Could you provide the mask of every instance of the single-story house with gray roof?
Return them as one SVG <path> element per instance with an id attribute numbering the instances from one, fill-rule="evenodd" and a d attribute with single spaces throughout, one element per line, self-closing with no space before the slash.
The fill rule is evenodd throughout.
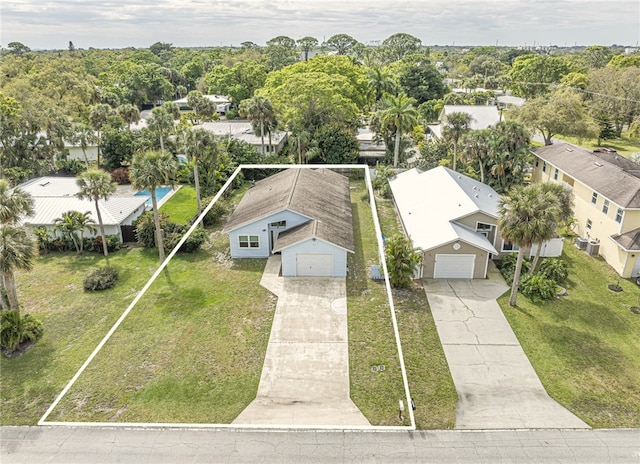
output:
<path id="1" fill-rule="evenodd" d="M 282 275 L 286 277 L 302 276 L 345 277 L 347 273 L 347 253 L 355 253 L 349 182 L 346 177 L 327 169 L 290 168 L 257 182 L 246 193 L 225 225 L 223 232 L 229 234 L 232 258 L 266 258 L 275 253 L 282 253 Z"/>

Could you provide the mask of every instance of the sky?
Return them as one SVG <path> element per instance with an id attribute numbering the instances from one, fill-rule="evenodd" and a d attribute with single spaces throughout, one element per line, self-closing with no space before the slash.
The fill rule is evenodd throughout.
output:
<path id="1" fill-rule="evenodd" d="M 156 42 L 170 43 L 177 47 L 236 45 L 248 40 L 262 46 L 271 38 L 282 35 L 296 39 L 311 35 L 321 42 L 338 33 L 345 33 L 366 44 L 375 44 L 400 31 L 420 38 L 425 45 L 555 45 L 562 46 L 583 45 L 613 45 L 637 46 L 640 40 L 640 0 L 365 0 L 102 0 L 0 0 L 0 45 L 6 48 L 8 43 L 18 41 L 34 49 L 65 49 L 71 40 L 76 48 L 145 48 Z"/>

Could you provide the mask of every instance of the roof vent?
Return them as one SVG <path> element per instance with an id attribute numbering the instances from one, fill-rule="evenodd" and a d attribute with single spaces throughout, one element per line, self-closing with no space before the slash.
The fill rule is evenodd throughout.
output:
<path id="1" fill-rule="evenodd" d="M 573 149 L 568 147 L 564 148 L 567 150 L 565 151 L 573 152 Z"/>
<path id="2" fill-rule="evenodd" d="M 477 198 L 480 196 L 477 194 L 473 195 Z"/>
<path id="3" fill-rule="evenodd" d="M 604 165 L 598 162 L 594 162 L 594 166 L 595 164 L 597 167 L 601 167 Z"/>
<path id="4" fill-rule="evenodd" d="M 489 192 L 488 197 L 492 197 L 492 194 L 490 193 Z"/>

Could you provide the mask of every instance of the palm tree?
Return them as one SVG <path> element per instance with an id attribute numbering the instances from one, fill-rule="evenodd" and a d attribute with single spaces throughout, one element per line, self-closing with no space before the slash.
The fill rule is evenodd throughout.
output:
<path id="1" fill-rule="evenodd" d="M 160 141 L 161 152 L 164 153 L 164 139 L 166 135 L 170 134 L 174 127 L 174 120 L 171 114 L 163 107 L 157 107 L 152 110 L 152 117 L 148 121 L 148 125 L 151 130 L 158 133 Z"/>
<path id="2" fill-rule="evenodd" d="M 194 167 L 194 179 L 196 194 L 198 215 L 202 213 L 200 182 L 199 173 L 199 163 L 202 158 L 208 158 L 208 160 L 215 162 L 218 155 L 218 145 L 215 136 L 210 132 L 202 128 L 188 129 L 182 133 L 181 141 L 183 150 L 186 156 L 193 161 Z"/>
<path id="3" fill-rule="evenodd" d="M 535 184 L 539 190 L 544 200 L 550 206 L 545 206 L 541 211 L 542 214 L 557 213 L 549 218 L 550 226 L 548 236 L 542 238 L 537 243 L 537 247 L 535 256 L 528 274 L 533 274 L 538 264 L 543 242 L 554 237 L 557 228 L 559 224 L 564 223 L 570 218 L 573 212 L 573 194 L 570 188 L 558 183 L 542 183 L 540 184 Z"/>
<path id="4" fill-rule="evenodd" d="M 79 145 L 82 150 L 84 156 L 87 169 L 90 169 L 90 165 L 88 157 L 86 151 L 90 144 L 96 143 L 98 140 L 96 134 L 92 128 L 85 124 L 78 124 L 72 129 L 71 138 L 72 143 Z"/>
<path id="5" fill-rule="evenodd" d="M 138 190 L 148 190 L 151 195 L 153 213 L 156 231 L 156 244 L 158 248 L 160 261 L 163 262 L 165 258 L 164 247 L 162 232 L 160 225 L 156 195 L 156 188 L 162 185 L 171 185 L 173 188 L 175 176 L 177 172 L 177 164 L 171 154 L 154 151 L 147 151 L 138 153 L 134 156 L 130 168 L 130 175 L 133 187 Z"/>
<path id="6" fill-rule="evenodd" d="M 453 169 L 455 172 L 457 165 L 457 150 L 459 141 L 464 134 L 470 130 L 471 123 L 473 119 L 470 114 L 462 112 L 454 112 L 446 115 L 445 124 L 443 130 L 443 135 L 453 141 L 454 146 L 453 161 Z"/>
<path id="7" fill-rule="evenodd" d="M 71 239 L 76 249 L 76 254 L 82 254 L 84 245 L 84 234 L 85 230 L 89 230 L 91 232 L 95 232 L 96 228 L 94 226 L 95 222 L 90 217 L 90 211 L 83 213 L 74 210 L 63 213 L 61 217 L 54 220 L 54 229 L 60 231 L 63 235 Z"/>
<path id="8" fill-rule="evenodd" d="M 102 199 L 106 201 L 117 189 L 117 184 L 111 181 L 110 173 L 97 169 L 84 171 L 77 179 L 77 184 L 79 188 L 77 195 L 80 199 L 84 199 L 93 200 L 97 215 L 100 231 L 103 247 L 104 257 L 108 256 L 108 252 L 104 227 L 99 205 L 99 200 Z"/>
<path id="9" fill-rule="evenodd" d="M 100 167 L 101 143 L 101 129 L 106 123 L 108 119 L 112 112 L 112 109 L 110 105 L 104 103 L 100 103 L 95 105 L 91 108 L 89 118 L 92 128 L 97 131 L 97 140 L 98 144 L 97 163 Z"/>
<path id="10" fill-rule="evenodd" d="M 395 84 L 391 75 L 379 67 L 373 67 L 368 70 L 367 75 L 368 96 L 375 102 L 377 102 L 382 99 L 385 93 L 392 93 L 395 89 Z"/>
<path id="11" fill-rule="evenodd" d="M 403 133 L 409 132 L 417 125 L 418 113 L 416 109 L 413 105 L 414 100 L 402 92 L 399 96 L 387 95 L 383 100 L 383 108 L 380 117 L 382 130 L 386 130 L 392 127 L 395 129 L 394 162 L 394 167 L 397 167 L 399 162 L 400 142 Z"/>
<path id="12" fill-rule="evenodd" d="M 462 147 L 461 158 L 465 161 L 470 162 L 474 160 L 478 162 L 480 175 L 480 182 L 484 183 L 485 179 L 484 164 L 489 152 L 489 135 L 487 130 L 478 130 L 466 134 L 462 140 Z"/>
<path id="13" fill-rule="evenodd" d="M 16 224 L 20 219 L 22 215 L 32 215 L 34 212 L 34 201 L 31 195 L 18 188 L 11 190 L 6 179 L 0 179 L 0 224 Z"/>
<path id="14" fill-rule="evenodd" d="M 275 118 L 275 113 L 271 102 L 268 98 L 258 95 L 249 99 L 243 100 L 240 105 L 240 109 L 246 114 L 254 127 L 254 131 L 259 132 L 261 136 L 261 153 L 265 154 L 264 138 L 265 130 L 265 122 Z"/>
<path id="15" fill-rule="evenodd" d="M 127 103 L 122 105 L 117 108 L 117 112 L 123 119 L 127 123 L 129 131 L 131 129 L 131 124 L 136 123 L 140 120 L 141 115 L 140 111 L 137 106 Z"/>
<path id="16" fill-rule="evenodd" d="M 519 186 L 513 189 L 510 194 L 500 200 L 498 226 L 505 241 L 515 244 L 519 247 L 509 303 L 512 307 L 516 305 L 517 293 L 525 251 L 534 243 L 538 243 L 549 234 L 549 229 L 554 227 L 550 218 L 557 218 L 558 210 L 556 205 L 550 205 L 540 190 L 536 185 L 530 185 L 525 187 Z M 549 210 L 542 213 L 543 208 Z"/>
<path id="17" fill-rule="evenodd" d="M 0 284 L 0 306 L 3 309 L 9 309 L 19 311 L 19 306 L 16 289 L 14 270 L 18 269 L 28 271 L 32 268 L 36 253 L 35 242 L 27 234 L 23 228 L 19 228 L 9 224 L 2 224 L 0 227 L 0 271 L 1 275 Z"/>

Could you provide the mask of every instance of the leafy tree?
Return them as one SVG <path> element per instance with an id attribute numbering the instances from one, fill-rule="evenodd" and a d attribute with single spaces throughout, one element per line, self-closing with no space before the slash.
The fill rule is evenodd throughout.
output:
<path id="1" fill-rule="evenodd" d="M 544 139 L 545 145 L 550 145 L 554 135 L 559 134 L 585 138 L 596 134 L 597 129 L 593 120 L 586 112 L 581 97 L 575 92 L 569 89 L 557 89 L 548 97 L 543 96 L 527 100 L 523 106 L 509 111 L 514 119 L 535 130 L 539 130 Z"/>
<path id="2" fill-rule="evenodd" d="M 486 162 L 486 170 L 490 174 L 486 182 L 500 194 L 506 193 L 515 186 L 524 184 L 525 178 L 529 165 L 529 135 L 524 126 L 513 121 L 503 121 L 489 128 L 489 150 Z"/>
<path id="3" fill-rule="evenodd" d="M 195 90 L 190 92 L 187 97 L 187 102 L 188 106 L 194 110 L 195 114 L 196 122 L 200 122 L 201 119 L 207 119 L 211 117 L 215 112 L 216 108 L 213 102 L 207 98 L 203 96 L 201 92 Z"/>
<path id="4" fill-rule="evenodd" d="M 565 75 L 575 70 L 565 58 L 557 56 L 530 54 L 517 57 L 514 61 L 511 69 L 509 72 L 509 78 L 511 83 L 511 87 L 515 94 L 522 96 L 528 99 L 540 96 L 546 94 L 549 88 L 549 84 L 559 83 Z"/>
<path id="5" fill-rule="evenodd" d="M 589 73 L 588 96 L 588 105 L 596 110 L 592 112 L 598 119 L 612 121 L 617 136 L 621 136 L 624 126 L 632 123 L 635 117 L 640 116 L 640 66 L 621 68 L 609 66 L 605 68 L 594 70 Z"/>
<path id="6" fill-rule="evenodd" d="M 278 70 L 296 62 L 297 60 L 296 44 L 295 40 L 285 36 L 278 36 L 265 42 L 267 46 L 264 53 L 268 60 L 269 66 L 269 71 Z"/>
<path id="7" fill-rule="evenodd" d="M 463 135 L 470 130 L 473 119 L 470 114 L 463 112 L 453 112 L 446 115 L 445 123 L 443 129 L 443 136 L 449 139 L 453 142 L 453 146 L 454 150 L 453 155 L 453 170 L 456 171 L 457 163 L 457 154 L 458 144 Z"/>
<path id="8" fill-rule="evenodd" d="M 327 39 L 323 45 L 328 48 L 335 50 L 337 55 L 345 55 L 350 53 L 358 43 L 358 41 L 352 37 L 346 34 L 336 34 Z"/>
<path id="9" fill-rule="evenodd" d="M 410 287 L 415 269 L 421 260 L 420 250 L 413 247 L 412 240 L 402 235 L 398 234 L 386 240 L 385 257 L 391 285 L 396 288 L 405 288 Z"/>
<path id="10" fill-rule="evenodd" d="M 547 203 L 536 184 L 525 187 L 519 186 L 514 188 L 507 196 L 503 196 L 499 203 L 499 213 L 498 226 L 504 240 L 515 244 L 519 247 L 509 303 L 512 307 L 516 305 L 518 288 L 525 251 L 534 243 L 540 242 L 542 238 L 548 236 L 550 228 L 553 228 L 553 221 L 557 216 L 557 210 Z M 542 214 L 544 207 L 546 211 Z"/>
<path id="11" fill-rule="evenodd" d="M 598 45 L 587 46 L 579 55 L 582 62 L 589 68 L 596 69 L 605 67 L 610 61 L 613 55 L 611 48 Z"/>
<path id="12" fill-rule="evenodd" d="M 450 143 L 446 140 L 442 138 L 433 138 L 420 146 L 420 158 L 418 162 L 418 167 L 422 170 L 428 170 L 440 165 L 442 160 L 446 159 L 448 156 L 450 147 Z"/>
<path id="13" fill-rule="evenodd" d="M 94 221 L 90 217 L 90 211 L 83 213 L 71 210 L 63 213 L 61 217 L 54 220 L 54 229 L 62 233 L 63 237 L 69 238 L 75 246 L 77 254 L 82 254 L 84 245 L 84 233 L 86 229 L 91 232 L 95 232 Z"/>
<path id="14" fill-rule="evenodd" d="M 337 123 L 332 123 L 321 127 L 316 133 L 315 138 L 317 142 L 318 154 L 318 159 L 314 159 L 313 162 L 318 162 L 326 164 L 356 164 L 359 152 L 359 143 L 353 129 Z"/>
<path id="15" fill-rule="evenodd" d="M 19 56 L 29 53 L 31 50 L 29 47 L 19 42 L 15 41 L 7 43 L 7 47 L 11 54 Z"/>
<path id="16" fill-rule="evenodd" d="M 383 52 L 386 57 L 392 62 L 401 60 L 408 54 L 414 53 L 420 50 L 422 43 L 420 39 L 409 34 L 403 33 L 396 33 L 387 38 L 382 42 Z"/>
<path id="17" fill-rule="evenodd" d="M 395 133 L 394 156 L 394 167 L 397 167 L 399 162 L 400 140 L 403 134 L 411 131 L 417 124 L 417 111 L 413 105 L 414 100 L 403 94 L 397 96 L 387 95 L 383 100 L 383 108 L 380 113 L 380 117 L 383 131 L 393 126 Z"/>
<path id="18" fill-rule="evenodd" d="M 416 100 L 419 105 L 430 100 L 437 100 L 444 97 L 445 89 L 442 76 L 435 66 L 427 61 L 403 67 L 399 77 L 399 83 L 402 90 L 410 97 Z"/>
<path id="19" fill-rule="evenodd" d="M 214 66 L 206 75 L 204 79 L 208 92 L 228 96 L 230 100 L 236 103 L 252 97 L 257 89 L 261 88 L 264 84 L 266 77 L 266 69 L 262 64 L 254 60 L 236 62 L 231 68 L 225 65 Z"/>
<path id="20" fill-rule="evenodd" d="M 268 98 L 258 95 L 249 99 L 242 101 L 240 106 L 241 111 L 245 112 L 255 128 L 257 128 L 261 136 L 261 149 L 262 155 L 266 153 L 264 144 L 265 124 L 269 124 L 269 122 L 275 120 L 275 113 L 271 102 Z"/>
<path id="21" fill-rule="evenodd" d="M 103 132 L 102 139 L 103 165 L 109 170 L 114 170 L 129 162 L 133 155 L 135 149 L 134 144 L 134 136 L 131 131 L 123 129 L 115 129 L 110 127 L 106 127 Z"/>
<path id="22" fill-rule="evenodd" d="M 130 169 L 130 175 L 133 187 L 139 190 L 149 190 L 151 197 L 154 220 L 156 227 L 156 234 L 155 241 L 159 251 L 159 256 L 160 262 L 164 262 L 165 256 L 163 237 L 162 231 L 158 214 L 158 208 L 156 196 L 156 188 L 162 185 L 174 185 L 174 181 L 177 170 L 177 165 L 173 157 L 168 153 L 149 151 L 136 154 L 132 161 Z"/>
<path id="23" fill-rule="evenodd" d="M 313 50 L 318 44 L 318 40 L 313 37 L 307 36 L 297 40 L 297 44 L 300 48 L 304 54 L 304 61 L 308 61 L 309 52 Z"/>
<path id="24" fill-rule="evenodd" d="M 97 215 L 104 256 L 108 256 L 107 242 L 102 215 L 100 210 L 99 201 L 101 199 L 107 200 L 117 189 L 117 184 L 111 181 L 111 177 L 107 172 L 97 169 L 84 171 L 76 181 L 80 191 L 76 195 L 81 199 L 93 200 Z"/>

